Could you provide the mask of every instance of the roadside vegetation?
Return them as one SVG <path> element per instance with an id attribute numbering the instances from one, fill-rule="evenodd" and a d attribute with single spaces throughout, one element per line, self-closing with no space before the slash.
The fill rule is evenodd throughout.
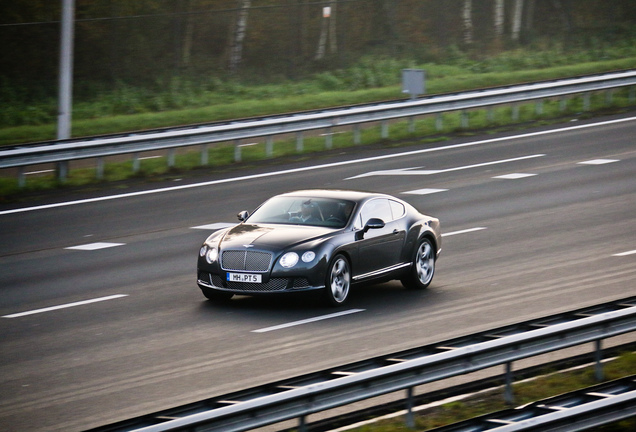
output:
<path id="1" fill-rule="evenodd" d="M 489 392 L 476 395 L 463 400 L 457 401 L 416 413 L 416 429 L 410 429 L 404 425 L 404 419 L 400 417 L 382 421 L 350 430 L 354 432 L 411 432 L 415 430 L 420 432 L 476 417 L 511 408 L 503 399 L 503 390 L 494 390 Z M 595 379 L 593 365 L 585 368 L 564 372 L 546 371 L 544 375 L 536 379 L 514 384 L 515 406 L 522 406 L 529 403 L 599 384 Z M 605 381 L 609 381 L 633 375 L 636 370 L 636 353 L 624 353 L 615 360 L 604 364 Z M 593 432 L 626 432 L 636 430 L 636 419 L 632 418 L 624 421 L 591 430 Z"/>

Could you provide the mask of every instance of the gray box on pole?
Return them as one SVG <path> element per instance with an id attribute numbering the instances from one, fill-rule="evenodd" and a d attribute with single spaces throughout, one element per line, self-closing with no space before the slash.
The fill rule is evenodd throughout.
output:
<path id="1" fill-rule="evenodd" d="M 418 69 L 402 69 L 402 92 L 410 94 L 412 99 L 413 98 L 425 93 L 425 71 Z"/>

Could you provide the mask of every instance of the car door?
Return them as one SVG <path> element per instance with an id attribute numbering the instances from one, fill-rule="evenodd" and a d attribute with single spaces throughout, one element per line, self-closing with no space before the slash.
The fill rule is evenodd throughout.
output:
<path id="1" fill-rule="evenodd" d="M 400 256 L 406 233 L 400 226 L 401 224 L 394 220 L 392 207 L 389 199 L 378 198 L 365 203 L 359 214 L 355 228 L 361 230 L 371 217 L 381 219 L 386 225 L 382 228 L 368 230 L 358 242 L 359 262 L 354 270 L 357 277 L 362 278 L 400 263 Z"/>

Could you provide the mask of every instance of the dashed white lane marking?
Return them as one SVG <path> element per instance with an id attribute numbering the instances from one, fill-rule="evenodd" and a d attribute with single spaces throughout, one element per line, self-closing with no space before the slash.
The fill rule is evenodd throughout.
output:
<path id="1" fill-rule="evenodd" d="M 334 318 L 342 316 L 356 313 L 366 311 L 363 309 L 353 309 L 349 310 L 340 312 L 297 321 L 279 325 L 260 329 L 251 331 L 257 333 L 263 333 L 282 329 L 305 324 Z"/>
<path id="2" fill-rule="evenodd" d="M 593 160 L 592 160 L 580 162 L 577 164 L 586 165 L 602 165 L 617 162 L 620 160 L 610 159 L 595 159 Z"/>
<path id="3" fill-rule="evenodd" d="M 55 306 L 33 310 L 2 316 L 2 318 L 16 318 L 36 314 L 78 306 L 84 305 L 111 300 L 129 296 L 126 294 L 117 294 L 119 295 L 114 295 L 98 298 Z"/>
<path id="4" fill-rule="evenodd" d="M 476 227 L 474 228 L 466 229 L 452 232 L 444 233 L 443 232 L 442 237 L 446 237 L 451 236 L 468 233 L 479 231 L 488 229 L 485 227 Z"/>
<path id="5" fill-rule="evenodd" d="M 410 191 L 403 192 L 403 194 L 420 195 L 424 195 L 431 194 L 448 191 L 448 189 L 444 189 L 424 188 L 426 189 L 421 189 Z"/>
<path id="6" fill-rule="evenodd" d="M 108 248 L 120 246 L 125 245 L 124 243 L 118 243 L 98 242 L 88 244 L 68 247 L 64 249 L 71 250 L 79 250 L 90 251 Z"/>
<path id="7" fill-rule="evenodd" d="M 632 250 L 630 251 L 619 253 L 613 255 L 611 256 L 620 257 L 631 255 L 632 255 L 636 254 L 636 250 Z"/>
<path id="8" fill-rule="evenodd" d="M 526 173 L 510 173 L 512 174 L 508 174 L 499 176 L 496 176 L 491 178 L 498 179 L 519 179 L 529 177 L 536 176 L 536 174 Z"/>
<path id="9" fill-rule="evenodd" d="M 189 229 L 213 230 L 215 230 L 224 228 L 234 226 L 237 224 L 235 223 L 212 223 L 214 224 L 210 224 L 192 227 Z"/>

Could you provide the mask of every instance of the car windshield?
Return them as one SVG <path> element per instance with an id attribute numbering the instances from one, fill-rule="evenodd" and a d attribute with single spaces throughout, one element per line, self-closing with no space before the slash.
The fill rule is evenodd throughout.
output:
<path id="1" fill-rule="evenodd" d="M 254 212 L 248 219 L 248 223 L 267 223 L 292 224 L 318 226 L 337 228 L 342 228 L 346 226 L 349 219 L 355 206 L 354 201 L 326 198 L 304 197 L 294 197 L 287 196 L 283 197 L 274 197 L 267 201 Z"/>

